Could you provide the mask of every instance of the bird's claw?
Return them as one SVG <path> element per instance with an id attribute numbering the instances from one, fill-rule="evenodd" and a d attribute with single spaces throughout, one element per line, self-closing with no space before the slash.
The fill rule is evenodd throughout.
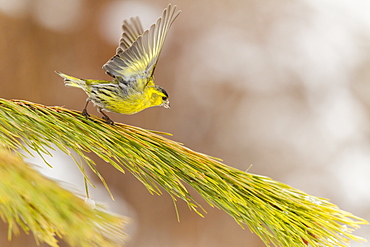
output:
<path id="1" fill-rule="evenodd" d="M 114 125 L 114 121 L 112 121 L 109 117 L 104 115 L 104 116 L 101 118 L 105 120 L 107 124 L 112 125 Z"/>
<path id="2" fill-rule="evenodd" d="M 86 116 L 86 119 L 90 117 L 90 115 L 85 108 L 82 112 L 82 114 L 85 118 Z"/>

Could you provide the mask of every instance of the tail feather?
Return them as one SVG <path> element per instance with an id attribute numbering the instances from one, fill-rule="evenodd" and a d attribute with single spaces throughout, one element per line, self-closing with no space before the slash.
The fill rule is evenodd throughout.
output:
<path id="1" fill-rule="evenodd" d="M 57 74 L 63 78 L 64 78 L 64 82 L 66 86 L 76 87 L 81 88 L 85 88 L 86 86 L 86 81 L 81 79 L 70 76 L 57 71 L 55 71 Z"/>

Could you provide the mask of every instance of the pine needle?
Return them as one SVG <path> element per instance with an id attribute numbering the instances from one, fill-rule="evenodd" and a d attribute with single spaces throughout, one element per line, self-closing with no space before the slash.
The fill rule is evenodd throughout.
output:
<path id="1" fill-rule="evenodd" d="M 102 246 L 117 247 L 124 242 L 125 236 L 123 232 L 123 226 L 126 222 L 123 218 L 107 213 L 101 204 L 93 208 L 70 192 L 62 188 L 55 182 L 44 177 L 34 170 L 20 158 L 1 147 L 0 150 L 0 218 L 9 225 L 8 238 L 11 239 L 13 233 L 19 233 L 19 226 L 27 233 L 31 230 L 37 242 L 44 242 L 53 247 L 58 247 L 58 238 L 62 238 L 72 246 L 86 247 L 97 246 Z"/>
<path id="2" fill-rule="evenodd" d="M 173 197 L 185 200 L 191 209 L 201 215 L 205 212 L 187 190 L 184 183 L 189 184 L 212 206 L 222 209 L 235 219 L 242 227 L 247 226 L 263 240 L 267 246 L 273 245 L 278 246 L 348 246 L 350 240 L 363 241 L 364 239 L 354 236 L 351 231 L 368 222 L 342 210 L 325 199 L 312 196 L 269 178 L 244 172 L 225 165 L 218 160 L 206 155 L 195 152 L 174 141 L 168 139 L 152 131 L 122 124 L 108 125 L 101 119 L 93 116 L 87 119 L 79 112 L 57 107 L 48 107 L 25 101 L 0 99 L 0 141 L 13 150 L 22 149 L 47 154 L 43 147 L 50 147 L 52 143 L 70 156 L 69 149 L 75 151 L 101 179 L 103 179 L 96 169 L 93 161 L 87 157 L 86 153 L 92 152 L 122 172 L 128 170 L 141 181 L 152 194 L 161 194 L 160 186 Z"/>

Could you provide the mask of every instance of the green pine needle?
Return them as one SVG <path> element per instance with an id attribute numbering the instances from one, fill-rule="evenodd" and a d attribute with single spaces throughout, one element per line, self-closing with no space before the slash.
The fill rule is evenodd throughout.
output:
<path id="1" fill-rule="evenodd" d="M 350 240 L 364 240 L 351 234 L 361 224 L 367 224 L 366 221 L 340 209 L 325 199 L 312 196 L 269 178 L 248 173 L 227 166 L 212 157 L 193 151 L 176 142 L 159 135 L 156 132 L 122 124 L 108 125 L 101 119 L 93 116 L 87 119 L 79 112 L 57 107 L 48 107 L 24 101 L 0 99 L 0 141 L 13 150 L 22 149 L 28 151 L 33 150 L 40 154 L 48 154 L 46 148 L 54 144 L 64 152 L 71 155 L 69 150 L 73 150 L 81 157 L 106 185 L 103 178 L 95 168 L 95 163 L 85 154 L 91 151 L 120 171 L 128 170 L 140 180 L 152 194 L 161 194 L 160 186 L 174 198 L 180 198 L 188 203 L 189 207 L 201 215 L 204 211 L 187 190 L 184 183 L 189 184 L 212 206 L 222 209 L 234 218 L 242 227 L 246 225 L 254 232 L 259 235 L 266 245 L 285 246 L 348 246 Z M 79 163 L 80 170 L 86 176 Z"/>
<path id="2" fill-rule="evenodd" d="M 0 218 L 9 225 L 8 238 L 11 239 L 12 233 L 19 233 L 19 226 L 27 233 L 31 230 L 37 242 L 44 242 L 54 247 L 59 246 L 57 238 L 62 238 L 72 246 L 86 247 L 97 246 L 102 246 L 117 247 L 124 242 L 125 236 L 123 232 L 124 219 L 120 217 L 112 215 L 106 212 L 101 205 L 93 207 L 68 191 L 62 188 L 55 182 L 42 176 L 21 159 L 2 147 L 0 149 Z"/>

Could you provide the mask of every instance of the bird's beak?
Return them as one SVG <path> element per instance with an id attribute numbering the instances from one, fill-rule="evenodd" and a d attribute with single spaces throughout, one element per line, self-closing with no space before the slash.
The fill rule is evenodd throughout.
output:
<path id="1" fill-rule="evenodd" d="M 170 108 L 170 103 L 168 99 L 167 100 L 162 103 L 162 104 L 164 107 L 165 108 Z"/>

